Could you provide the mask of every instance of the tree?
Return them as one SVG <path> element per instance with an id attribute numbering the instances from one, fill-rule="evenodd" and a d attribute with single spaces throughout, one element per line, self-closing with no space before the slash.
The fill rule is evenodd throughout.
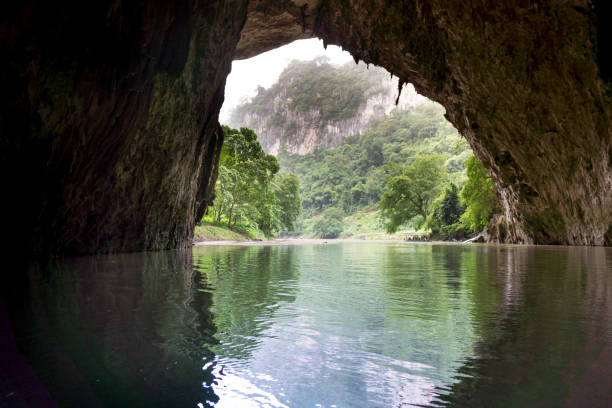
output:
<path id="1" fill-rule="evenodd" d="M 439 155 L 428 155 L 419 157 L 409 166 L 403 168 L 400 174 L 393 177 L 388 181 L 380 203 L 383 218 L 386 219 L 386 228 L 389 233 L 395 232 L 403 224 L 419 214 L 426 220 L 430 212 L 433 202 L 440 193 L 446 174 L 443 157 Z"/>
<path id="2" fill-rule="evenodd" d="M 294 174 L 278 174 L 275 179 L 274 186 L 274 190 L 280 211 L 279 219 L 284 229 L 291 232 L 295 230 L 295 221 L 300 213 L 301 212 L 302 202 L 299 192 L 299 178 Z"/>
<path id="3" fill-rule="evenodd" d="M 231 201 L 228 213 L 228 228 L 232 228 L 235 206 L 247 202 L 255 202 L 259 203 L 259 209 L 263 209 L 268 204 L 266 200 L 268 185 L 272 178 L 279 170 L 278 162 L 274 156 L 265 154 L 261 146 L 257 141 L 257 137 L 253 130 L 243 127 L 238 131 L 224 126 L 225 139 L 220 160 L 222 166 L 221 171 L 232 168 L 231 189 Z"/>
<path id="4" fill-rule="evenodd" d="M 461 192 L 461 196 L 467 207 L 463 217 L 464 221 L 470 228 L 474 232 L 483 230 L 487 225 L 495 213 L 500 211 L 495 190 L 495 184 L 481 163 L 472 155 L 467 162 L 467 172 L 468 180 Z"/>
<path id="5" fill-rule="evenodd" d="M 373 142 L 375 143 L 370 143 L 366 145 L 366 156 L 368 164 L 378 167 L 384 163 L 384 157 L 382 149 L 382 142 Z"/>
<path id="6" fill-rule="evenodd" d="M 344 228 L 343 221 L 344 214 L 340 209 L 331 207 L 325 210 L 320 218 L 315 223 L 313 226 L 313 231 L 315 235 L 324 238 L 337 238 L 342 232 Z"/>
<path id="7" fill-rule="evenodd" d="M 227 213 L 228 210 L 234 201 L 234 198 L 232 194 L 233 186 L 238 176 L 235 170 L 227 167 L 220 163 L 215 191 L 216 197 L 211 209 L 211 212 L 214 220 L 220 222 L 223 215 Z"/>
<path id="8" fill-rule="evenodd" d="M 256 134 L 250 129 L 244 127 L 238 130 L 223 126 L 225 140 L 221 154 L 216 190 L 216 199 L 212 208 L 212 214 L 216 221 L 220 222 L 222 218 L 227 220 L 227 226 L 231 229 L 239 222 L 248 227 L 255 225 L 268 237 L 283 228 L 292 230 L 301 206 L 301 199 L 299 193 L 299 183 L 297 177 L 289 174 L 279 175 L 279 163 L 275 157 L 265 153 L 257 140 Z"/>
<path id="9" fill-rule="evenodd" d="M 461 195 L 467 206 L 463 219 L 473 232 L 481 231 L 485 228 L 492 217 L 495 213 L 499 212 L 499 208 L 495 186 L 488 173 L 479 161 L 472 155 L 467 162 L 467 172 L 468 180 L 461 191 Z"/>
<path id="10" fill-rule="evenodd" d="M 238 130 L 224 126 L 223 130 L 225 139 L 221 154 L 217 187 L 217 198 L 213 207 L 213 212 L 219 221 L 222 215 L 226 216 L 228 221 L 228 228 L 232 228 L 238 217 L 255 218 L 265 227 L 261 231 L 270 230 L 268 226 L 272 224 L 267 216 L 271 211 L 270 207 L 275 201 L 274 194 L 269 192 L 271 180 L 279 170 L 279 165 L 274 156 L 265 154 L 257 140 L 256 134 L 250 129 L 244 127 Z"/>
<path id="11" fill-rule="evenodd" d="M 427 220 L 427 224 L 433 234 L 442 238 L 447 238 L 451 237 L 456 238 L 461 237 L 466 235 L 465 226 L 460 222 L 460 218 L 464 211 L 464 207 L 460 201 L 459 196 L 459 191 L 455 183 L 447 185 L 442 196 L 437 199 L 433 204 L 431 213 Z"/>
<path id="12" fill-rule="evenodd" d="M 464 209 L 460 202 L 458 188 L 453 182 L 445 188 L 443 197 L 440 203 L 441 219 L 444 225 L 451 225 L 459 222 L 461 216 L 464 212 Z"/>

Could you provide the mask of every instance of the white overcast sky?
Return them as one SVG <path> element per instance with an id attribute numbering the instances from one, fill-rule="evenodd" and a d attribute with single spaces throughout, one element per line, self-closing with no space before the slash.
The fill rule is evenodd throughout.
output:
<path id="1" fill-rule="evenodd" d="M 290 61 L 295 59 L 302 60 L 311 60 L 320 55 L 324 55 L 330 58 L 331 62 L 335 64 L 342 64 L 353 59 L 352 56 L 347 52 L 336 46 L 329 45 L 325 51 L 322 40 L 316 39 L 308 39 L 297 41 L 246 60 L 237 60 L 232 63 L 232 70 L 227 79 L 225 91 L 225 100 L 220 113 L 220 122 L 225 123 L 229 118 L 232 108 L 239 104 L 243 99 L 254 96 L 258 85 L 268 88 L 277 80 L 280 74 Z"/>

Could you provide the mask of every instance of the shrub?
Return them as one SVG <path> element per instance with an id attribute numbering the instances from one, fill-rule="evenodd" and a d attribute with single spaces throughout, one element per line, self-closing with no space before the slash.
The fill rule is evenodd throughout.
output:
<path id="1" fill-rule="evenodd" d="M 336 238 L 344 231 L 343 220 L 343 211 L 337 208 L 329 208 L 324 211 L 321 217 L 317 220 L 313 226 L 313 232 L 317 237 L 326 238 Z"/>

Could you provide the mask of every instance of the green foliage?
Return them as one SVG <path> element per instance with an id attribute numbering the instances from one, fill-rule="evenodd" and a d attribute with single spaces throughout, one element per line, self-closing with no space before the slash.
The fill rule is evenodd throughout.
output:
<path id="1" fill-rule="evenodd" d="M 220 226 L 211 225 L 208 224 L 196 225 L 194 233 L 194 241 L 211 241 L 222 240 L 243 241 L 247 239 L 246 236 L 228 229 L 227 229 L 226 225 Z"/>
<path id="2" fill-rule="evenodd" d="M 386 221 L 387 232 L 393 233 L 403 224 L 418 215 L 426 219 L 429 215 L 433 202 L 440 193 L 446 174 L 443 157 L 439 155 L 420 156 L 409 166 L 402 168 L 400 174 L 394 176 L 388 181 L 380 203 L 382 214 Z"/>
<path id="3" fill-rule="evenodd" d="M 380 202 L 382 217 L 389 231 L 395 231 L 402 225 L 417 229 L 425 225 L 441 236 L 458 236 L 468 230 L 472 231 L 487 223 L 497 204 L 491 179 L 469 181 L 465 173 L 466 163 L 473 154 L 468 144 L 445 118 L 443 106 L 433 103 L 420 104 L 411 111 L 394 110 L 388 115 L 372 121 L 364 133 L 344 137 L 340 146 L 330 149 L 318 148 L 313 153 L 302 156 L 290 154 L 282 148 L 278 155 L 278 161 L 285 172 L 295 173 L 299 178 L 299 195 L 302 199 L 301 218 L 296 219 L 297 196 L 294 190 L 281 200 L 283 193 L 276 187 L 271 189 L 276 201 L 270 199 L 268 194 L 260 194 L 258 200 L 252 199 L 237 208 L 240 221 L 256 220 L 257 226 L 268 233 L 272 231 L 315 230 L 318 235 L 328 232 L 321 220 L 321 214 L 330 208 L 336 208 L 349 215 L 362 211 L 373 211 Z M 384 71 L 375 69 L 366 70 L 363 65 L 350 64 L 340 68 L 331 65 L 324 58 L 306 62 L 292 62 L 282 74 L 278 82 L 269 89 L 260 88 L 251 102 L 242 105 L 233 112 L 232 123 L 241 123 L 248 113 L 269 116 L 268 126 L 280 128 L 285 138 L 295 134 L 298 127 L 296 122 L 287 120 L 284 112 L 291 110 L 302 113 L 315 109 L 321 113 L 321 122 L 353 117 L 366 98 L 381 91 L 380 84 Z M 281 110 L 277 110 L 281 91 L 288 100 Z M 294 222 L 289 222 L 280 215 L 282 208 Z M 464 216 L 459 196 L 463 199 L 468 208 Z M 445 180 L 451 183 L 440 198 Z M 468 186 L 458 193 L 466 182 L 476 184 Z M 222 201 L 224 191 L 218 191 L 218 195 Z M 238 177 L 233 173 L 227 172 L 227 177 Z"/>
<path id="4" fill-rule="evenodd" d="M 345 137 L 339 147 L 330 149 L 317 149 L 313 153 L 302 156 L 290 154 L 282 148 L 277 157 L 284 171 L 295 173 L 300 179 L 300 193 L 303 200 L 303 218 L 309 218 L 330 207 L 340 208 L 348 214 L 375 206 L 380 200 L 387 182 L 391 176 L 399 174 L 402 165 L 411 163 L 419 156 L 437 154 L 443 156 L 450 173 L 449 178 L 461 186 L 464 179 L 464 162 L 471 153 L 469 146 L 461 140 L 456 130 L 444 119 L 444 109 L 439 105 L 432 103 L 418 106 L 414 111 L 394 111 L 386 118 L 373 121 L 365 133 Z"/>
<path id="5" fill-rule="evenodd" d="M 238 222 L 234 222 L 231 230 L 228 230 L 227 225 L 227 220 L 218 221 L 209 215 L 205 215 L 202 219 L 199 224 L 201 226 L 213 226 L 227 230 L 225 231 L 236 232 L 244 235 L 242 236 L 247 236 L 251 239 L 260 239 L 265 238 L 265 234 L 261 231 L 257 225 L 253 223 L 243 224 Z M 222 238 L 225 240 L 230 238 Z"/>
<path id="6" fill-rule="evenodd" d="M 267 123 L 268 128 L 269 127 L 282 127 L 285 125 L 286 119 L 283 115 L 277 112 L 270 117 L 270 118 Z"/>
<path id="7" fill-rule="evenodd" d="M 285 127 L 283 133 L 283 138 L 288 138 L 291 136 L 295 135 L 298 129 L 298 124 L 294 121 L 290 121 Z"/>
<path id="8" fill-rule="evenodd" d="M 452 183 L 446 187 L 443 197 L 440 203 L 440 219 L 444 225 L 450 225 L 459 222 L 460 218 L 464 211 L 464 209 L 460 202 L 458 187 Z"/>
<path id="9" fill-rule="evenodd" d="M 323 238 L 337 238 L 342 232 L 344 228 L 343 223 L 344 214 L 342 210 L 337 208 L 328 208 L 323 213 L 319 219 L 313 224 L 313 231 L 314 235 Z"/>
<path id="10" fill-rule="evenodd" d="M 443 239 L 450 238 L 460 238 L 467 235 L 467 230 L 461 221 L 461 216 L 464 212 L 464 207 L 460 201 L 458 187 L 453 183 L 447 185 L 442 196 L 437 199 L 433 204 L 431 213 L 427 220 L 427 225 L 431 230 L 433 235 Z"/>
<path id="11" fill-rule="evenodd" d="M 479 161 L 472 155 L 467 162 L 467 175 L 468 179 L 461 192 L 461 195 L 467 207 L 463 219 L 465 224 L 474 232 L 483 230 L 488 224 L 493 215 L 499 211 L 499 207 L 496 194 L 495 186 L 488 173 Z"/>
<path id="12" fill-rule="evenodd" d="M 244 127 L 238 130 L 223 126 L 225 140 L 221 154 L 218 178 L 216 188 L 216 198 L 211 209 L 211 213 L 215 221 L 227 220 L 227 227 L 231 229 L 241 224 L 247 229 L 259 229 L 268 237 L 283 228 L 291 229 L 299 211 L 295 210 L 296 202 L 300 202 L 297 179 L 285 174 L 279 183 L 274 182 L 279 169 L 279 164 L 275 157 L 264 152 L 257 140 L 256 134 L 250 129 Z M 282 201 L 277 198 L 277 194 L 281 195 Z"/>
<path id="13" fill-rule="evenodd" d="M 340 68 L 330 64 L 326 58 L 318 58 L 312 61 L 304 62 L 295 61 L 291 63 L 281 76 L 279 83 L 285 79 L 292 79 L 287 90 L 287 97 L 291 99 L 290 109 L 300 112 L 306 112 L 314 107 L 320 110 L 322 121 L 348 119 L 354 117 L 360 107 L 370 95 L 383 91 L 375 85 L 381 81 L 375 81 L 373 76 L 363 67 L 352 63 L 348 63 Z M 380 70 L 379 77 L 384 75 L 384 71 Z"/>
<path id="14" fill-rule="evenodd" d="M 299 192 L 299 180 L 297 176 L 293 174 L 278 174 L 275 179 L 274 189 L 278 204 L 280 208 L 280 221 L 285 231 L 291 232 L 295 231 L 295 222 L 301 211 L 302 204 Z"/>
<path id="15" fill-rule="evenodd" d="M 352 237 L 360 237 L 384 234 L 385 230 L 380 218 L 378 210 L 375 208 L 371 208 L 358 211 L 345 217 L 343 221 L 344 223 L 344 230 L 342 234 L 343 236 Z"/>

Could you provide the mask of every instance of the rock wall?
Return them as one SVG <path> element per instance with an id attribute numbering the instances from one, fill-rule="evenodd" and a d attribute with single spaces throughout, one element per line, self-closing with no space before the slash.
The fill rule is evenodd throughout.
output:
<path id="1" fill-rule="evenodd" d="M 499 222 L 506 242 L 612 245 L 612 206 L 611 67 L 609 59 L 610 7 L 603 1 L 572 0 L 480 2 L 361 0 L 254 0 L 162 2 L 52 2 L 31 1 L 3 3 L 0 15 L 0 80 L 3 90 L 0 117 L 1 172 L 5 209 L 4 237 L 10 237 L 10 250 L 80 253 L 158 249 L 189 245 L 194 223 L 212 197 L 220 137 L 217 119 L 231 59 L 248 57 L 296 39 L 317 36 L 344 47 L 358 59 L 384 67 L 405 82 L 412 82 L 420 93 L 446 106 L 448 119 L 461 131 L 496 181 L 505 216 Z"/>
<path id="2" fill-rule="evenodd" d="M 195 221 L 212 198 L 217 159 L 222 139 L 217 119 L 223 96 L 225 81 L 246 15 L 246 1 L 126 2 L 104 2 L 88 3 L 32 1 L 3 5 L 0 38 L 3 102 L 0 124 L 2 139 L 2 174 L 9 210 L 8 229 L 13 246 L 40 253 L 87 253 L 111 251 L 136 251 L 190 246 Z"/>

